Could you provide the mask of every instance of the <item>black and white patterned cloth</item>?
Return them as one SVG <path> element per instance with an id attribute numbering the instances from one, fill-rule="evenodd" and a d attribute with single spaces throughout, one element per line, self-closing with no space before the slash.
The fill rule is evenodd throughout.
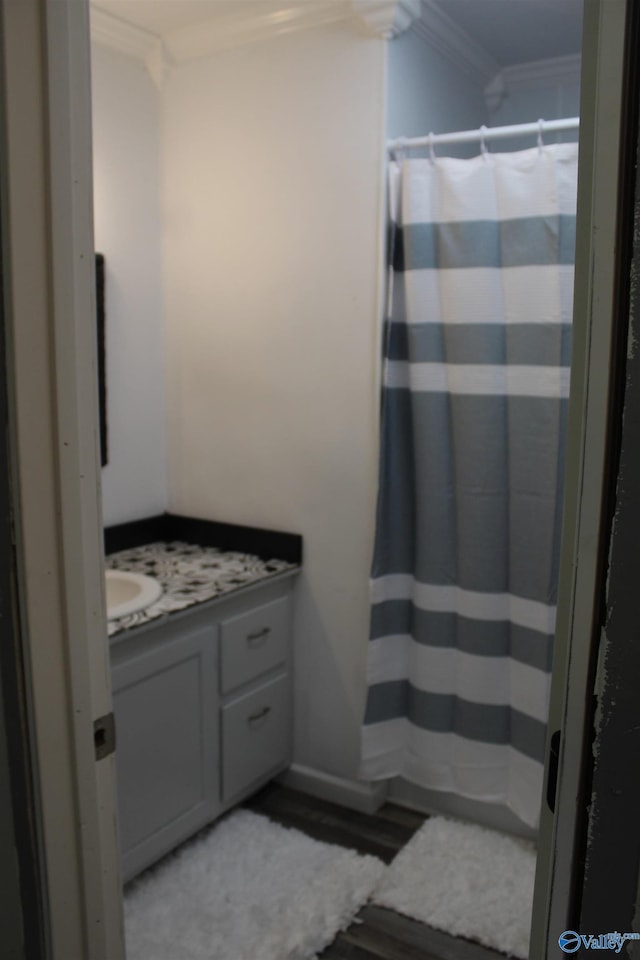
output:
<path id="1" fill-rule="evenodd" d="M 159 581 L 163 589 L 162 597 L 145 609 L 108 622 L 109 636 L 183 609 L 215 598 L 255 582 L 296 567 L 296 564 L 277 559 L 264 560 L 254 555 L 237 552 L 224 552 L 218 549 L 176 541 L 172 542 L 158 542 L 110 554 L 106 558 L 106 568 L 144 574 Z"/>

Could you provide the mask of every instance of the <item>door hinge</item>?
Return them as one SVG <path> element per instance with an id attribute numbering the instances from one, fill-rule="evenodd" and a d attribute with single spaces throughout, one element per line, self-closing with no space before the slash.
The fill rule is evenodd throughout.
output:
<path id="1" fill-rule="evenodd" d="M 94 721 L 94 738 L 95 756 L 96 760 L 100 760 L 114 753 L 116 736 L 114 714 L 112 712 L 107 715 L 100 717 Z"/>

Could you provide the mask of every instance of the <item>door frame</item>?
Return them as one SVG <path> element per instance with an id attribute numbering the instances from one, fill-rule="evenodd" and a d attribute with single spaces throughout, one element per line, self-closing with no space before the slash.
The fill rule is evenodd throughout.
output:
<path id="1" fill-rule="evenodd" d="M 586 844 L 590 823 L 592 755 L 601 631 L 604 615 L 612 492 L 615 488 L 623 360 L 626 347 L 630 219 L 627 208 L 635 147 L 626 136 L 637 120 L 629 115 L 629 87 L 634 44 L 639 38 L 632 34 L 634 0 L 585 0 L 583 42 L 572 368 L 562 541 L 555 643 L 547 743 L 547 759 L 540 825 L 530 952 L 530 960 L 561 955 L 557 938 L 567 929 L 579 931 Z M 611 877 L 601 876 L 599 884 L 611 884 Z M 552 743 L 553 734 L 559 734 L 559 744 Z"/>
<path id="2" fill-rule="evenodd" d="M 15 553 L 13 483 L 9 459 L 6 455 L 0 462 L 0 722 L 0 890 L 0 926 L 3 948 L 8 960 L 44 960 L 46 916 L 44 883 L 41 868 L 41 824 L 37 809 L 34 776 L 35 767 L 29 720 L 30 715 L 17 600 L 17 569 Z M 4 263 L 0 263 L 0 450 L 9 451 L 13 442 L 10 430 L 7 378 L 8 369 L 5 330 Z M 7 197 L 0 186 L 0 250 L 5 230 L 4 214 L 7 207 Z M 0 75 L 3 75 L 2 56 L 3 43 L 0 39 Z M 0 131 L 0 143 L 4 138 L 4 131 Z M 0 16 L 0 37 L 3 25 Z"/>
<path id="3" fill-rule="evenodd" d="M 32 722 L 49 907 L 49 955 L 54 959 L 124 960 L 113 755 L 95 762 L 93 721 L 111 711 L 103 577 L 96 363 L 91 179 L 91 126 L 88 0 L 25 0 L 2 4 L 4 154 L 3 267 L 9 374 L 9 414 L 13 442 L 15 525 L 23 644 L 33 702 Z M 618 214 L 619 159 L 623 117 L 625 17 L 632 0 L 586 0 L 576 269 L 575 328 L 562 559 L 549 731 L 562 730 L 555 815 L 545 805 L 542 812 L 531 957 L 537 960 L 558 949 L 557 936 L 574 918 L 580 884 L 579 862 L 592 723 L 592 704 L 603 594 L 605 531 L 603 525 L 610 475 L 616 317 Z"/>
<path id="4" fill-rule="evenodd" d="M 111 702 L 102 557 L 92 194 L 89 13 L 87 0 L 24 0 L 2 4 L 2 114 L 3 268 L 15 537 L 22 644 L 32 702 L 31 721 L 48 912 L 47 955 L 54 960 L 124 960 L 124 951 L 113 754 L 97 761 L 94 742 L 94 720 L 111 712 Z"/>

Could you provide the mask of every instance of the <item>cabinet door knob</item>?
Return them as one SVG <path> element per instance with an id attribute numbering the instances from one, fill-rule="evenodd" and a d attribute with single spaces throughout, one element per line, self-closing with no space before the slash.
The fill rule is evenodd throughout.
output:
<path id="1" fill-rule="evenodd" d="M 261 721 L 265 719 L 271 711 L 271 707 L 265 706 L 262 710 L 248 717 L 247 721 L 249 725 L 254 725 Z"/>
<path id="2" fill-rule="evenodd" d="M 248 634 L 246 638 L 247 642 L 250 646 L 257 646 L 261 644 L 266 638 L 270 632 L 271 628 L 266 626 L 260 630 L 254 633 Z"/>

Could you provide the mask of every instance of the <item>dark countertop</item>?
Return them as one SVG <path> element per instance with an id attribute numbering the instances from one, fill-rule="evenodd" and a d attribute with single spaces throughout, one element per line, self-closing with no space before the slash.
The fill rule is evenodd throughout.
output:
<path id="1" fill-rule="evenodd" d="M 196 545 L 214 547 L 222 551 L 236 551 L 255 555 L 265 560 L 276 558 L 298 565 L 302 564 L 302 539 L 301 535 L 201 519 L 168 513 L 107 527 L 104 532 L 105 553 L 109 555 L 123 550 L 156 542 L 180 541 Z"/>

